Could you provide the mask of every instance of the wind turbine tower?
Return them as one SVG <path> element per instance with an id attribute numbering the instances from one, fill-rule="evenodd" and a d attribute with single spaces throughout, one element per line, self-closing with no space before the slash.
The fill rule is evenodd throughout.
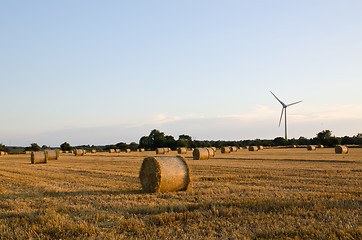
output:
<path id="1" fill-rule="evenodd" d="M 283 114 L 284 111 L 285 127 L 285 140 L 288 141 L 287 128 L 287 116 L 286 111 L 287 107 L 292 106 L 290 105 L 294 105 L 301 102 L 303 101 L 300 101 L 289 104 L 286 104 L 284 103 L 270 91 L 273 96 L 279 101 L 282 106 L 282 108 L 279 124 L 279 128 L 282 120 Z"/>

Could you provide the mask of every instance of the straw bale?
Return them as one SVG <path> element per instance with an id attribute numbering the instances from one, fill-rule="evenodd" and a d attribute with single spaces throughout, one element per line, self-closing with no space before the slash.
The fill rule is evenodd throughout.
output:
<path id="1" fill-rule="evenodd" d="M 96 151 L 97 150 L 93 149 L 92 148 L 91 153 L 96 153 Z"/>
<path id="2" fill-rule="evenodd" d="M 146 150 L 143 148 L 138 149 L 139 152 L 144 152 Z"/>
<path id="3" fill-rule="evenodd" d="M 121 151 L 121 149 L 115 149 L 116 154 L 117 153 L 120 153 Z"/>
<path id="4" fill-rule="evenodd" d="M 307 148 L 308 151 L 315 151 L 316 149 L 317 148 L 313 145 L 308 145 Z"/>
<path id="5" fill-rule="evenodd" d="M 257 151 L 260 149 L 256 146 L 249 146 L 249 151 Z"/>
<path id="6" fill-rule="evenodd" d="M 186 154 L 187 152 L 187 148 L 181 147 L 183 148 L 178 148 L 177 150 L 178 154 Z"/>
<path id="7" fill-rule="evenodd" d="M 109 149 L 109 153 L 115 153 L 115 149 Z"/>
<path id="8" fill-rule="evenodd" d="M 27 155 L 29 155 L 33 152 L 31 151 L 25 151 L 26 156 Z"/>
<path id="9" fill-rule="evenodd" d="M 230 153 L 231 151 L 231 147 L 222 147 L 221 149 L 221 153 Z"/>
<path id="10" fill-rule="evenodd" d="M 193 160 L 208 160 L 210 157 L 209 152 L 207 148 L 196 148 L 193 152 Z"/>
<path id="11" fill-rule="evenodd" d="M 230 148 L 230 152 L 237 152 L 237 147 L 235 146 L 231 146 Z"/>
<path id="12" fill-rule="evenodd" d="M 60 151 L 58 150 L 45 150 L 45 152 L 46 152 L 48 156 L 48 160 L 56 160 L 58 159 L 60 155 Z"/>
<path id="13" fill-rule="evenodd" d="M 164 152 L 167 153 L 170 151 L 170 148 L 164 148 Z"/>
<path id="14" fill-rule="evenodd" d="M 347 146 L 341 145 L 339 145 L 335 147 L 335 153 L 338 154 L 346 154 L 348 153 L 348 149 Z"/>
<path id="15" fill-rule="evenodd" d="M 149 157 L 145 158 L 142 164 L 139 176 L 142 186 L 143 191 L 149 193 L 162 192 L 181 191 L 185 191 L 189 187 L 191 180 L 190 169 L 188 165 L 184 158 L 180 156 L 174 157 Z"/>
<path id="16" fill-rule="evenodd" d="M 131 149 L 126 149 L 126 153 L 130 153 L 131 151 Z"/>
<path id="17" fill-rule="evenodd" d="M 214 151 L 216 154 L 217 148 L 216 147 L 211 147 Z"/>
<path id="18" fill-rule="evenodd" d="M 156 148 L 156 154 L 165 154 L 165 152 L 164 148 Z"/>
<path id="19" fill-rule="evenodd" d="M 258 150 L 263 150 L 265 148 L 262 146 L 258 146 Z"/>
<path id="20" fill-rule="evenodd" d="M 46 151 L 42 152 L 44 151 L 39 151 L 37 152 L 32 152 L 31 155 L 31 162 L 32 164 L 47 163 L 48 159 L 48 153 Z"/>
<path id="21" fill-rule="evenodd" d="M 0 157 L 2 155 L 6 155 L 6 152 L 2 151 L 0 151 Z"/>
<path id="22" fill-rule="evenodd" d="M 318 148 L 324 148 L 324 145 L 320 145 L 322 144 L 318 145 Z"/>
<path id="23" fill-rule="evenodd" d="M 214 157 L 215 156 L 215 152 L 214 152 L 213 148 L 207 148 L 209 154 L 209 158 Z"/>
<path id="24" fill-rule="evenodd" d="M 76 157 L 77 156 L 84 156 L 85 154 L 85 150 L 81 149 L 75 149 L 74 153 Z"/>

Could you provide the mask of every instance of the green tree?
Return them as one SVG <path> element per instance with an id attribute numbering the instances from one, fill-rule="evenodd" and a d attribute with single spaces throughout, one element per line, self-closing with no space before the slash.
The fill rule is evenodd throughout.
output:
<path id="1" fill-rule="evenodd" d="M 11 150 L 9 148 L 2 144 L 0 144 L 0 151 L 10 152 L 9 151 Z"/>
<path id="2" fill-rule="evenodd" d="M 33 143 L 29 146 L 31 147 L 27 147 L 26 146 L 25 151 L 40 151 L 41 150 L 40 146 L 36 143 Z"/>
<path id="3" fill-rule="evenodd" d="M 320 144 L 328 146 L 329 144 L 329 140 L 332 134 L 333 133 L 329 130 L 324 130 L 322 131 L 317 134 L 318 144 Z"/>
<path id="4" fill-rule="evenodd" d="M 132 151 L 136 151 L 137 150 L 139 145 L 137 143 L 133 142 L 132 141 L 129 145 L 129 147 Z"/>
<path id="5" fill-rule="evenodd" d="M 163 132 L 160 132 L 159 130 L 153 129 L 155 130 L 152 130 L 149 136 L 151 138 L 153 150 L 154 149 L 161 147 L 166 147 L 166 141 L 167 141 Z"/>
<path id="6" fill-rule="evenodd" d="M 60 147 L 62 151 L 71 151 L 72 149 L 72 148 L 69 143 L 65 142 L 61 144 Z"/>
<path id="7" fill-rule="evenodd" d="M 286 142 L 285 138 L 282 137 L 278 137 L 273 140 L 273 144 L 276 146 L 286 146 L 287 144 L 287 140 Z"/>
<path id="8" fill-rule="evenodd" d="M 153 144 L 152 143 L 152 139 L 148 136 L 143 136 L 139 141 L 139 147 L 141 148 L 145 148 L 146 150 L 151 149 L 152 149 Z"/>

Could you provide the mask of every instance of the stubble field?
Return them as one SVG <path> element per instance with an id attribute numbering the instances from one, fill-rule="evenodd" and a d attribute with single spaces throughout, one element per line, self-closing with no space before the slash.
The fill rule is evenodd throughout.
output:
<path id="1" fill-rule="evenodd" d="M 300 238 L 305 239 L 362 239 L 361 207 L 362 203 L 362 149 L 355 148 L 345 155 L 336 155 L 333 149 L 318 149 L 312 153 L 304 149 L 266 149 L 255 153 L 239 149 L 237 153 L 221 154 L 219 150 L 214 158 L 202 161 L 192 160 L 191 153 L 183 155 L 190 165 L 192 182 L 189 189 L 183 192 L 143 194 L 138 176 L 143 159 L 148 156 L 155 156 L 155 152 L 131 153 L 97 153 L 79 157 L 63 153 L 59 159 L 50 161 L 46 164 L 30 164 L 30 155 L 9 155 L 0 157 L 0 239 L 130 239 L 134 238 L 151 239 L 258 239 Z M 177 152 L 171 152 L 165 156 L 176 156 Z"/>

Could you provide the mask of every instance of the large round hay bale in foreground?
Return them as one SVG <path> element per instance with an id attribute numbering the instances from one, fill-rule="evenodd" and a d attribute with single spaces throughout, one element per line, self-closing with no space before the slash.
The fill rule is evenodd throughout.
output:
<path id="1" fill-rule="evenodd" d="M 75 149 L 74 154 L 76 156 L 84 156 L 85 154 L 85 150 L 81 149 Z"/>
<path id="2" fill-rule="evenodd" d="M 193 152 L 193 160 L 208 160 L 210 157 L 209 152 L 207 148 L 196 148 Z"/>
<path id="3" fill-rule="evenodd" d="M 307 148 L 308 151 L 315 151 L 316 150 L 316 146 L 312 145 L 308 145 Z"/>
<path id="4" fill-rule="evenodd" d="M 47 163 L 48 159 L 48 154 L 47 152 L 39 151 L 37 152 L 32 152 L 31 155 L 31 162 L 32 164 Z"/>
<path id="5" fill-rule="evenodd" d="M 187 152 L 187 148 L 185 148 L 181 147 L 183 148 L 178 148 L 177 150 L 178 154 L 186 154 Z"/>
<path id="6" fill-rule="evenodd" d="M 165 152 L 164 148 L 156 148 L 156 154 L 165 154 Z"/>
<path id="7" fill-rule="evenodd" d="M 260 149 L 256 146 L 249 146 L 249 151 L 257 151 Z"/>
<path id="8" fill-rule="evenodd" d="M 185 191 L 189 186 L 191 181 L 190 170 L 188 164 L 183 157 L 179 156 L 174 157 L 151 157 L 145 158 L 142 164 L 139 176 L 142 186 L 143 191 L 151 193 L 160 192 L 181 191 Z"/>
<path id="9" fill-rule="evenodd" d="M 348 153 L 348 149 L 347 146 L 341 145 L 339 145 L 335 147 L 335 153 L 338 154 L 346 154 Z"/>
<path id="10" fill-rule="evenodd" d="M 209 158 L 210 158 L 215 156 L 215 152 L 214 152 L 213 148 L 205 148 L 207 149 L 209 154 Z"/>
<path id="11" fill-rule="evenodd" d="M 221 149 L 221 153 L 230 153 L 231 152 L 231 148 L 229 147 L 222 147 Z"/>
<path id="12" fill-rule="evenodd" d="M 48 160 L 56 160 L 58 159 L 60 155 L 60 151 L 58 150 L 45 150 L 45 151 L 48 155 Z"/>

